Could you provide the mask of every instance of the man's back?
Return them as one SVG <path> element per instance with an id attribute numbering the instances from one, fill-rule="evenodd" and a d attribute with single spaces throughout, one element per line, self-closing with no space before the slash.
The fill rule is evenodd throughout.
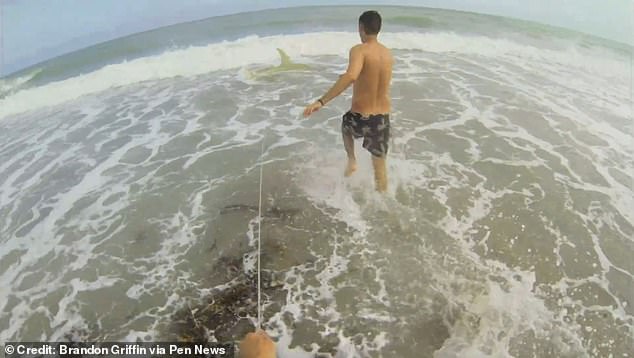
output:
<path id="1" fill-rule="evenodd" d="M 391 104 L 389 90 L 392 74 L 393 57 L 388 49 L 377 41 L 357 45 L 361 50 L 363 57 L 363 67 L 353 86 L 353 96 L 351 110 L 365 115 L 376 114 L 389 113 L 391 109 Z"/>

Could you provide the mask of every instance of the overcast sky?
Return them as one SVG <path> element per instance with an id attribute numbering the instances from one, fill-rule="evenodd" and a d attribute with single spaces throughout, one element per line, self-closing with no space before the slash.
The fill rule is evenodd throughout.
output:
<path id="1" fill-rule="evenodd" d="M 414 0 L 388 1 L 367 0 L 363 1 L 329 0 L 303 1 L 277 0 L 81 0 L 0 0 L 0 74 L 3 75 L 55 56 L 94 44 L 130 34 L 172 24 L 226 14 L 259 9 L 304 5 L 363 4 L 411 5 L 462 10 L 520 18 L 574 29 L 634 45 L 634 0 Z"/>

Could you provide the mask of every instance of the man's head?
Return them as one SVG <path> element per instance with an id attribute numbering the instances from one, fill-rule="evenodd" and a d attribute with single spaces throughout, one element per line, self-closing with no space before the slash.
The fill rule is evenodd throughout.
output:
<path id="1" fill-rule="evenodd" d="M 363 13 L 359 18 L 359 31 L 361 38 L 362 42 L 366 41 L 367 37 L 372 36 L 376 36 L 379 32 L 381 28 L 382 21 L 381 17 L 377 11 L 370 10 Z"/>

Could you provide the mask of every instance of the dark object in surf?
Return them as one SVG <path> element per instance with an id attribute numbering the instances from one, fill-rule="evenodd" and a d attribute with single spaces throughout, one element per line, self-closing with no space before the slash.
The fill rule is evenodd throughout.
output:
<path id="1" fill-rule="evenodd" d="M 251 279 L 235 284 L 204 299 L 202 303 L 193 307 L 188 304 L 176 313 L 173 318 L 171 330 L 179 341 L 192 342 L 210 341 L 227 342 L 237 342 L 249 332 L 254 331 L 254 326 L 249 317 L 257 317 L 257 287 Z"/>
<path id="2" fill-rule="evenodd" d="M 244 273 L 243 267 L 238 267 L 237 277 L 222 286 L 196 305 L 187 304 L 175 313 L 169 330 L 171 336 L 179 341 L 190 342 L 210 341 L 238 343 L 248 332 L 253 332 L 255 328 L 254 323 L 257 316 L 257 280 L 256 273 Z M 267 302 L 274 292 L 281 289 L 283 282 L 275 279 L 274 272 L 262 270 L 261 274 L 262 284 L 262 301 Z M 241 260 L 224 259 L 224 261 L 236 263 Z"/>

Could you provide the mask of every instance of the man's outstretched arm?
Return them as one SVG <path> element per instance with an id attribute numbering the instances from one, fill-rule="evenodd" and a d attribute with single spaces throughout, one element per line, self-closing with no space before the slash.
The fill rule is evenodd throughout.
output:
<path id="1" fill-rule="evenodd" d="M 363 65 L 363 57 L 360 46 L 355 46 L 350 50 L 349 63 L 347 71 L 339 77 L 335 84 L 331 87 L 329 91 L 317 101 L 307 106 L 304 112 L 304 116 L 308 116 L 339 95 L 355 81 L 361 72 Z"/>

